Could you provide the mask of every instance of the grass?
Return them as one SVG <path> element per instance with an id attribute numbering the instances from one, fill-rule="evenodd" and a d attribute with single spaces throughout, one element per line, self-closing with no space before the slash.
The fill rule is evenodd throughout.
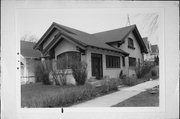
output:
<path id="1" fill-rule="evenodd" d="M 101 86 L 97 88 L 89 84 L 87 84 L 79 86 L 70 85 L 64 86 L 43 85 L 42 83 L 29 84 L 21 86 L 21 106 L 24 107 L 65 107 L 73 105 L 84 101 L 89 100 L 98 96 L 104 95 L 112 92 L 118 90 L 116 83 L 112 81 L 112 82 L 105 83 Z"/>
<path id="2" fill-rule="evenodd" d="M 117 104 L 112 106 L 113 107 L 155 107 L 159 106 L 159 93 L 153 94 L 151 94 L 147 91 L 143 92 L 141 92 L 141 93 L 126 100 Z"/>
<path id="3" fill-rule="evenodd" d="M 44 85 L 40 83 L 36 83 L 38 84 L 32 84 L 22 85 L 21 90 L 21 103 L 22 107 L 58 107 L 65 106 L 69 105 L 65 102 L 73 103 L 68 100 L 73 100 L 72 97 L 75 99 L 75 97 L 74 93 L 77 92 L 79 92 L 75 95 L 79 96 L 79 94 L 83 94 L 84 93 L 89 92 L 88 95 L 92 91 L 94 90 L 88 85 L 80 86 L 67 85 L 69 86 L 58 86 L 48 85 Z"/>

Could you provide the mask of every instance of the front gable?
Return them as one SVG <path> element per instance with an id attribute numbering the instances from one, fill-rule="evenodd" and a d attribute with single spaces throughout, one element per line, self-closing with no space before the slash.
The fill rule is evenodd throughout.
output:
<path id="1" fill-rule="evenodd" d="M 62 29 L 58 27 L 55 23 L 53 23 L 41 38 L 36 44 L 34 47 L 35 50 L 40 50 L 41 52 L 44 56 L 44 57 L 48 56 L 53 57 L 55 57 L 55 49 L 62 41 L 66 40 L 72 44 L 76 46 L 81 50 L 84 50 L 85 49 L 84 44 L 79 43 L 76 39 L 73 39 L 70 35 L 69 37 L 68 33 L 74 34 L 72 33 L 71 32 L 66 30 L 67 29 Z"/>
<path id="2" fill-rule="evenodd" d="M 130 53 L 135 52 L 139 52 L 141 55 L 142 51 L 138 41 L 133 32 L 132 32 L 124 39 L 124 43 L 118 47 L 121 49 L 123 49 L 127 52 Z M 132 40 L 133 44 L 133 47 L 130 47 L 129 44 L 129 40 Z"/>
<path id="3" fill-rule="evenodd" d="M 135 28 L 131 30 L 128 34 L 126 34 L 124 38 L 118 41 L 117 41 L 110 42 L 106 43 L 116 48 L 122 49 L 123 50 L 129 53 L 127 49 L 124 47 L 128 47 L 126 48 L 130 49 L 138 48 L 138 51 L 139 49 L 141 53 L 147 53 L 147 49 L 145 44 L 138 31 L 136 27 Z M 133 47 L 129 47 L 128 45 L 128 41 L 130 38 L 133 42 L 135 46 L 134 48 Z"/>

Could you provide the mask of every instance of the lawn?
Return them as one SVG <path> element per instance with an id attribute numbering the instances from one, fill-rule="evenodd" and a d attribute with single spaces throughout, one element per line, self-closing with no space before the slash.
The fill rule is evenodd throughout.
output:
<path id="1" fill-rule="evenodd" d="M 40 83 L 21 85 L 21 106 L 24 107 L 65 107 L 85 101 L 92 99 L 96 97 L 101 96 L 106 94 L 111 93 L 118 90 L 117 84 L 115 81 L 115 80 L 110 82 L 102 84 L 101 86 L 97 88 L 91 85 L 92 84 L 87 84 L 79 86 L 70 85 L 64 86 L 42 85 L 44 84 Z"/>
<path id="2" fill-rule="evenodd" d="M 126 100 L 117 104 L 112 106 L 113 107 L 155 107 L 159 106 L 159 93 L 153 94 L 151 94 L 147 91 L 143 92 L 141 92 L 141 93 Z"/>

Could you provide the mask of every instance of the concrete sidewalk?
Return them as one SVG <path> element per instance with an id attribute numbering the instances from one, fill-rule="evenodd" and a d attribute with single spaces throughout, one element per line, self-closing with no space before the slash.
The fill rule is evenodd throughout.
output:
<path id="1" fill-rule="evenodd" d="M 70 106 L 73 107 L 109 107 L 113 105 L 117 104 L 123 101 L 140 93 L 146 90 L 147 89 L 152 88 L 158 85 L 159 84 L 159 80 L 152 80 L 154 81 L 150 81 L 136 85 L 137 86 L 127 87 L 121 88 L 120 90 L 114 93 L 109 94 L 104 96 L 98 97 L 89 101 L 84 102 L 76 105 Z"/>

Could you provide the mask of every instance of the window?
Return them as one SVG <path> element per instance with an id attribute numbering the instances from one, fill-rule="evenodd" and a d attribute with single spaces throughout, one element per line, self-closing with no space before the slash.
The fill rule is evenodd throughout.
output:
<path id="1" fill-rule="evenodd" d="M 122 58 L 123 67 L 125 67 L 125 57 L 123 55 Z"/>
<path id="2" fill-rule="evenodd" d="M 136 66 L 136 58 L 130 57 L 129 58 L 129 66 L 134 67 Z"/>
<path id="3" fill-rule="evenodd" d="M 135 49 L 134 46 L 134 44 L 133 39 L 129 38 L 128 39 L 128 48 Z"/>
<path id="4" fill-rule="evenodd" d="M 114 56 L 106 55 L 106 67 L 109 68 L 120 68 L 120 57 L 116 56 Z"/>
<path id="5" fill-rule="evenodd" d="M 66 52 L 61 54 L 57 56 L 57 69 L 67 68 L 71 68 L 71 66 L 73 63 L 81 61 L 81 56 L 79 52 L 71 51 L 70 52 Z"/>
<path id="6" fill-rule="evenodd" d="M 138 66 L 140 66 L 140 58 L 138 58 Z"/>

